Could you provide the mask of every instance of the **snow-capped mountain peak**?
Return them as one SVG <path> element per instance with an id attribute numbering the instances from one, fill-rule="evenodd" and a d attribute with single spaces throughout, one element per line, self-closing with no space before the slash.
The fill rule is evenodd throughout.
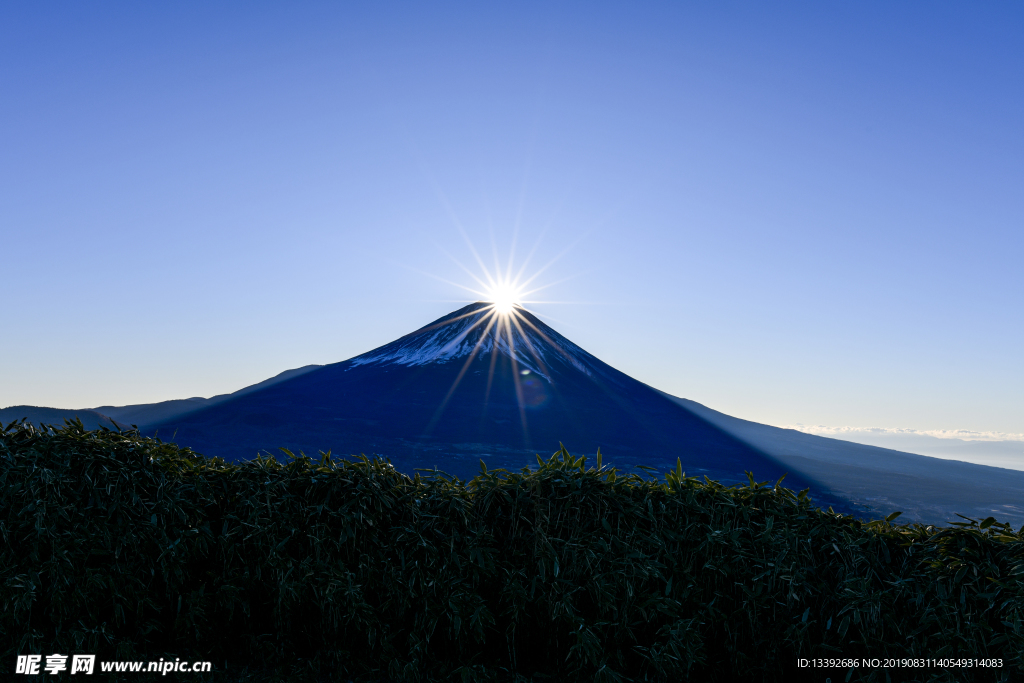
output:
<path id="1" fill-rule="evenodd" d="M 350 366 L 395 364 L 409 366 L 450 363 L 485 356 L 494 353 L 510 358 L 515 364 L 550 380 L 552 368 L 568 365 L 588 375 L 592 375 L 600 361 L 549 327 L 523 308 L 516 306 L 510 314 L 500 314 L 491 303 L 476 302 L 439 319 L 428 325 L 395 341 L 350 360 Z"/>

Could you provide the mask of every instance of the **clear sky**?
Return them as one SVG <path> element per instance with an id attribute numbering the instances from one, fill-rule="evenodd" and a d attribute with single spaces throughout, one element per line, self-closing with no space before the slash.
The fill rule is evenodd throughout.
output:
<path id="1" fill-rule="evenodd" d="M 391 340 L 477 298 L 449 282 L 472 284 L 458 263 L 478 272 L 467 239 L 490 261 L 492 250 L 536 270 L 558 257 L 537 279 L 547 303 L 531 306 L 558 330 L 603 360 L 640 380 L 727 413 L 770 424 L 1024 433 L 1024 7 L 1018 3 L 527 3 L 9 3 L 0 6 L 0 404 L 79 408 L 229 392 L 295 366 L 341 361 Z"/>

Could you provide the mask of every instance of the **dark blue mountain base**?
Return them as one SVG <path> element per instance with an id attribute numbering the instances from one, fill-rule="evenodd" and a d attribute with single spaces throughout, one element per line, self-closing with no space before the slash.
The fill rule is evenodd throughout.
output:
<path id="1" fill-rule="evenodd" d="M 546 455 L 563 443 L 574 452 L 594 455 L 599 447 L 606 463 L 625 470 L 644 465 L 662 471 L 675 467 L 678 458 L 689 475 L 703 475 L 728 483 L 746 481 L 747 470 L 759 480 L 776 480 L 788 471 L 773 458 L 744 443 L 646 385 L 596 359 L 522 309 L 516 312 L 517 327 L 486 330 L 491 307 L 477 302 L 392 343 L 353 359 L 321 368 L 147 429 L 206 455 L 239 461 L 282 448 L 314 454 L 320 450 L 341 454 L 378 454 L 388 457 L 399 470 L 412 474 L 417 469 L 437 469 L 465 479 L 479 473 L 481 458 L 490 469 L 519 469 L 537 464 L 535 454 Z M 811 487 L 818 503 L 846 508 L 825 486 L 790 471 L 785 482 L 791 488 Z"/>

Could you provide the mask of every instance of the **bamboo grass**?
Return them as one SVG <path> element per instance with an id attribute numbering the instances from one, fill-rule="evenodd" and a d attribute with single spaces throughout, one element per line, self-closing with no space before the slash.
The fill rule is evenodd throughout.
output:
<path id="1" fill-rule="evenodd" d="M 778 482 L 729 487 L 676 470 L 656 479 L 587 463 L 564 448 L 521 473 L 486 470 L 468 483 L 436 472 L 407 477 L 382 459 L 288 456 L 284 464 L 268 456 L 233 465 L 131 432 L 90 431 L 74 421 L 57 430 L 12 422 L 0 434 L 0 660 L 12 666 L 16 654 L 70 652 L 123 660 L 173 656 L 214 662 L 221 679 L 240 671 L 292 680 L 434 681 L 636 681 L 793 680 L 797 658 L 1001 658 L 1003 669 L 849 670 L 849 680 L 1020 680 L 1024 663 L 1024 534 L 990 518 L 940 527 L 894 524 L 895 517 L 867 522 L 816 508 L 807 491 L 793 493 Z"/>

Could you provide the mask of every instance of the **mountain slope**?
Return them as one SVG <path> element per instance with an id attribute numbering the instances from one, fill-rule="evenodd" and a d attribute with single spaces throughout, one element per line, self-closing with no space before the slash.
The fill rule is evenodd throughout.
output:
<path id="1" fill-rule="evenodd" d="M 221 394 L 209 398 L 195 397 L 184 399 L 176 399 L 148 404 L 138 404 L 122 406 L 102 406 L 92 409 L 110 416 L 122 423 L 138 425 L 142 428 L 184 415 L 206 407 L 220 403 L 231 398 L 247 394 L 303 374 L 323 366 L 315 365 L 308 365 L 302 367 L 285 371 L 271 378 L 243 388 L 230 394 Z"/>
<path id="2" fill-rule="evenodd" d="M 185 399 L 174 399 L 155 403 L 118 406 L 103 406 L 85 409 L 62 409 L 34 406 L 12 406 L 0 410 L 0 421 L 11 421 L 26 418 L 33 424 L 47 424 L 62 425 L 64 419 L 81 419 L 85 427 L 91 430 L 103 426 L 110 428 L 117 426 L 129 430 L 133 424 L 145 429 L 150 425 L 177 418 L 203 408 L 220 403 L 232 397 L 242 396 L 323 366 L 309 365 L 303 367 L 285 371 L 273 377 L 229 394 L 216 395 L 210 398 L 196 397 Z"/>
<path id="3" fill-rule="evenodd" d="M 866 510 L 880 515 L 901 509 L 908 519 L 956 521 L 955 513 L 982 518 L 989 516 L 1016 524 L 1024 523 L 1024 472 L 920 455 L 823 437 L 742 420 L 713 410 L 699 403 L 659 392 L 679 406 L 696 414 L 740 440 L 772 457 L 786 467 L 821 482 L 838 495 Z"/>
<path id="4" fill-rule="evenodd" d="M 126 424 L 116 422 L 109 416 L 93 409 L 63 409 L 22 405 L 0 409 L 0 423 L 5 424 L 25 418 L 28 422 L 38 426 L 46 425 L 63 426 L 65 420 L 80 419 L 87 430 L 94 430 L 103 427 L 108 429 L 129 428 Z"/>

